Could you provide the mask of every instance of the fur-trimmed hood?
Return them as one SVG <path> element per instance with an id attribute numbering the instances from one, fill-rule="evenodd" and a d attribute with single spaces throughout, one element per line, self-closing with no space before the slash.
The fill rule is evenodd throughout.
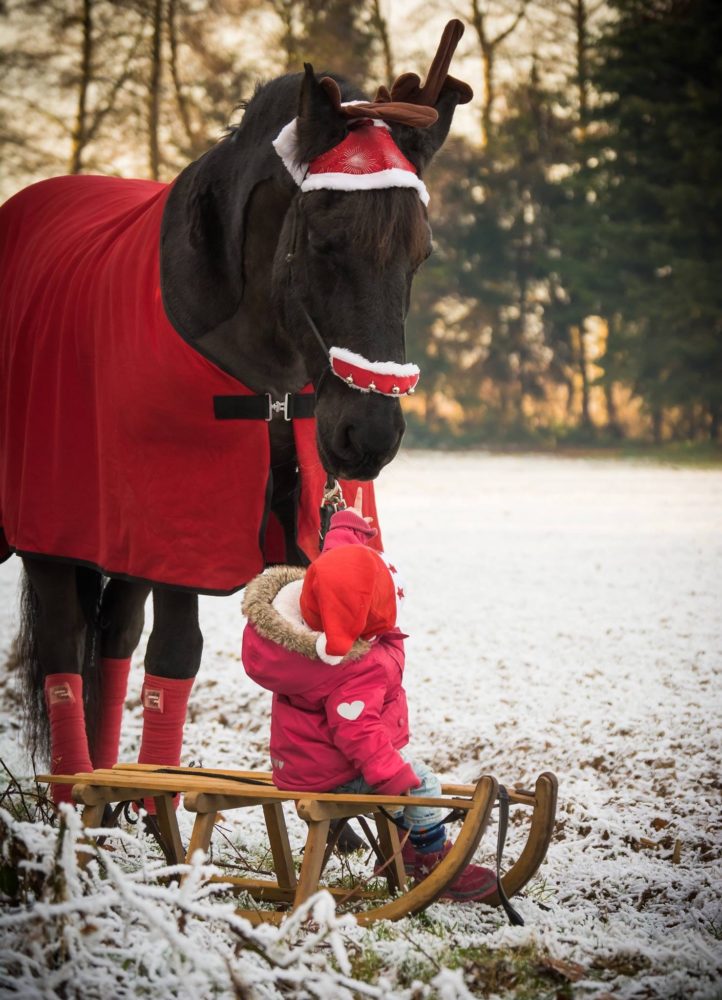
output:
<path id="1" fill-rule="evenodd" d="M 298 605 L 301 587 L 305 574 L 305 569 L 291 566 L 274 566 L 252 580 L 246 587 L 242 604 L 242 610 L 249 623 L 261 637 L 284 648 L 288 651 L 321 662 L 316 647 L 319 633 L 311 629 L 303 622 Z M 341 662 L 358 660 L 372 649 L 370 643 L 359 638 Z"/>

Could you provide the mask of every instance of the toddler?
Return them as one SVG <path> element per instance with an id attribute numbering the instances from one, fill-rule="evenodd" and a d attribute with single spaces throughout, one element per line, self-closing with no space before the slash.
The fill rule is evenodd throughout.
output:
<path id="1" fill-rule="evenodd" d="M 441 822 L 444 810 L 413 805 L 413 796 L 437 796 L 442 793 L 438 777 L 421 762 L 407 759 L 400 751 L 409 743 L 408 711 L 403 682 L 405 635 L 397 628 L 397 605 L 402 593 L 395 568 L 367 544 L 377 533 L 362 514 L 360 489 L 354 507 L 333 514 L 321 555 L 306 569 L 284 566 L 271 567 L 247 586 L 242 607 L 248 621 L 243 636 L 242 660 L 248 676 L 273 693 L 270 750 L 274 784 L 281 789 L 410 795 L 410 805 L 389 812 L 410 832 L 402 854 L 407 874 L 419 881 L 439 863 L 452 847 Z M 478 902 L 496 891 L 496 875 L 490 870 L 470 863 L 444 892 L 442 898 Z"/>

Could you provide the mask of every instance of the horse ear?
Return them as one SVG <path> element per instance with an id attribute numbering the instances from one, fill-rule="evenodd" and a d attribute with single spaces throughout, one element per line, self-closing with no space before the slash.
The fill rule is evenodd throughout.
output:
<path id="1" fill-rule="evenodd" d="M 456 107 L 459 103 L 463 103 L 463 96 L 458 90 L 449 88 L 443 90 L 434 107 L 438 114 L 438 120 L 429 128 L 418 128 L 401 125 L 391 127 L 395 140 L 406 157 L 414 166 L 420 176 L 447 138 Z"/>
<path id="2" fill-rule="evenodd" d="M 317 79 L 311 65 L 305 62 L 300 94 L 297 122 L 298 147 L 297 156 L 300 162 L 307 163 L 336 145 L 344 139 L 348 131 L 348 121 L 338 113 L 328 89 L 323 87 Z"/>

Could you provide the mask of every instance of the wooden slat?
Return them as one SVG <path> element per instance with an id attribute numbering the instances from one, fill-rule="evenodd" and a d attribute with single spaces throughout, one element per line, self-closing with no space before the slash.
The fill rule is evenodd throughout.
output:
<path id="1" fill-rule="evenodd" d="M 370 794 L 344 794 L 340 797 L 337 793 L 281 790 L 269 785 L 260 790 L 258 786 L 224 779 L 213 779 L 191 774 L 193 769 L 182 774 L 164 775 L 145 771 L 141 773 L 120 769 L 103 769 L 71 775 L 40 775 L 37 779 L 51 783 L 78 784 L 110 790 L 120 800 L 130 792 L 139 793 L 139 797 L 151 797 L 158 792 L 178 793 L 196 791 L 242 799 L 262 796 L 264 800 L 297 801 L 308 799 L 319 802 L 338 802 L 340 798 L 346 803 L 364 806 L 405 806 L 409 804 L 408 796 L 397 796 Z M 452 809 L 469 810 L 471 802 L 469 798 L 447 797 L 424 797 L 414 796 L 414 805 Z"/>
<path id="2" fill-rule="evenodd" d="M 202 791 L 184 792 L 184 804 L 187 811 L 202 813 L 213 811 L 218 812 L 239 808 L 249 808 L 255 806 L 265 806 L 279 801 L 275 798 L 271 798 L 264 793 L 261 798 L 257 789 L 253 796 L 208 793 Z"/>
<path id="3" fill-rule="evenodd" d="M 323 864 L 330 825 L 330 820 L 326 819 L 310 823 L 304 853 L 303 861 L 299 875 L 294 902 L 294 906 L 298 906 L 305 901 L 318 890 L 318 884 Z"/>
<path id="4" fill-rule="evenodd" d="M 296 888 L 297 880 L 282 804 L 277 802 L 263 806 L 264 816 L 268 833 L 271 850 L 274 861 L 274 866 L 279 886 L 286 888 Z"/>
<path id="5" fill-rule="evenodd" d="M 264 910 L 240 909 L 235 910 L 236 915 L 246 920 L 254 926 L 266 923 L 277 925 L 281 924 L 288 914 L 274 910 Z"/>
<path id="6" fill-rule="evenodd" d="M 204 767 L 194 768 L 167 765 L 161 767 L 164 772 L 183 774 L 191 773 L 195 770 L 218 777 L 247 778 L 256 780 L 260 782 L 273 784 L 272 772 L 209 768 Z M 117 763 L 113 766 L 113 770 L 140 771 L 158 771 L 161 766 L 157 764 L 125 763 Z"/>
<path id="7" fill-rule="evenodd" d="M 387 880 L 390 893 L 401 891 L 406 887 L 406 874 L 401 853 L 401 848 L 397 826 L 382 813 L 376 813 L 375 818 L 378 834 L 379 845 L 385 860 L 387 863 L 382 873 Z"/>
<path id="8" fill-rule="evenodd" d="M 318 821 L 324 819 L 336 819 L 351 818 L 362 813 L 370 812 L 377 813 L 378 805 L 373 806 L 361 805 L 357 803 L 347 803 L 342 795 L 339 802 L 320 802 L 311 798 L 305 798 L 296 802 L 296 807 L 299 817 L 307 822 Z"/>
<path id="9" fill-rule="evenodd" d="M 176 864 L 182 864 L 185 860 L 185 851 L 183 847 L 174 806 L 173 799 L 170 795 L 164 794 L 153 798 L 156 810 L 156 815 L 161 835 L 166 846 Z"/>
<path id="10" fill-rule="evenodd" d="M 506 787 L 508 794 L 510 803 L 519 805 L 534 806 L 535 802 L 535 793 L 526 789 Z M 442 783 L 442 792 L 444 795 L 461 796 L 472 795 L 475 786 L 472 784 Z"/>
<path id="11" fill-rule="evenodd" d="M 190 863 L 194 853 L 199 849 L 207 856 L 216 819 L 216 809 L 212 811 L 198 814 L 194 823 L 186 856 L 187 863 Z"/>
<path id="12" fill-rule="evenodd" d="M 279 886 L 275 881 L 270 880 L 230 875 L 214 875 L 208 880 L 213 883 L 228 885 L 233 892 L 248 892 L 254 899 L 267 902 L 289 903 L 293 902 L 295 895 L 295 890 Z M 349 898 L 379 903 L 387 898 L 386 890 L 363 889 L 359 886 L 353 889 L 324 886 L 324 890 L 339 900 L 349 901 Z"/>

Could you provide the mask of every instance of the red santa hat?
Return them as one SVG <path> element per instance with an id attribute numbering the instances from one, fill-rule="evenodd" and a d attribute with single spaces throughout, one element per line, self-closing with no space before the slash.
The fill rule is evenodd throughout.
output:
<path id="1" fill-rule="evenodd" d="M 377 119 L 364 119 L 351 121 L 347 135 L 339 144 L 307 163 L 299 162 L 297 153 L 298 147 L 297 118 L 287 124 L 273 142 L 273 146 L 302 192 L 324 189 L 351 191 L 401 187 L 415 188 L 424 206 L 429 202 L 428 191 L 413 165 L 404 155 L 395 142 L 386 123 Z"/>
<path id="2" fill-rule="evenodd" d="M 316 646 L 319 657 L 327 663 L 336 664 L 348 653 L 356 640 L 360 638 L 367 639 L 387 632 L 396 625 L 397 609 L 396 585 L 386 564 L 376 552 L 363 546 L 343 545 L 324 553 L 307 568 L 300 597 L 300 609 L 304 620 L 311 629 L 321 633 Z"/>

